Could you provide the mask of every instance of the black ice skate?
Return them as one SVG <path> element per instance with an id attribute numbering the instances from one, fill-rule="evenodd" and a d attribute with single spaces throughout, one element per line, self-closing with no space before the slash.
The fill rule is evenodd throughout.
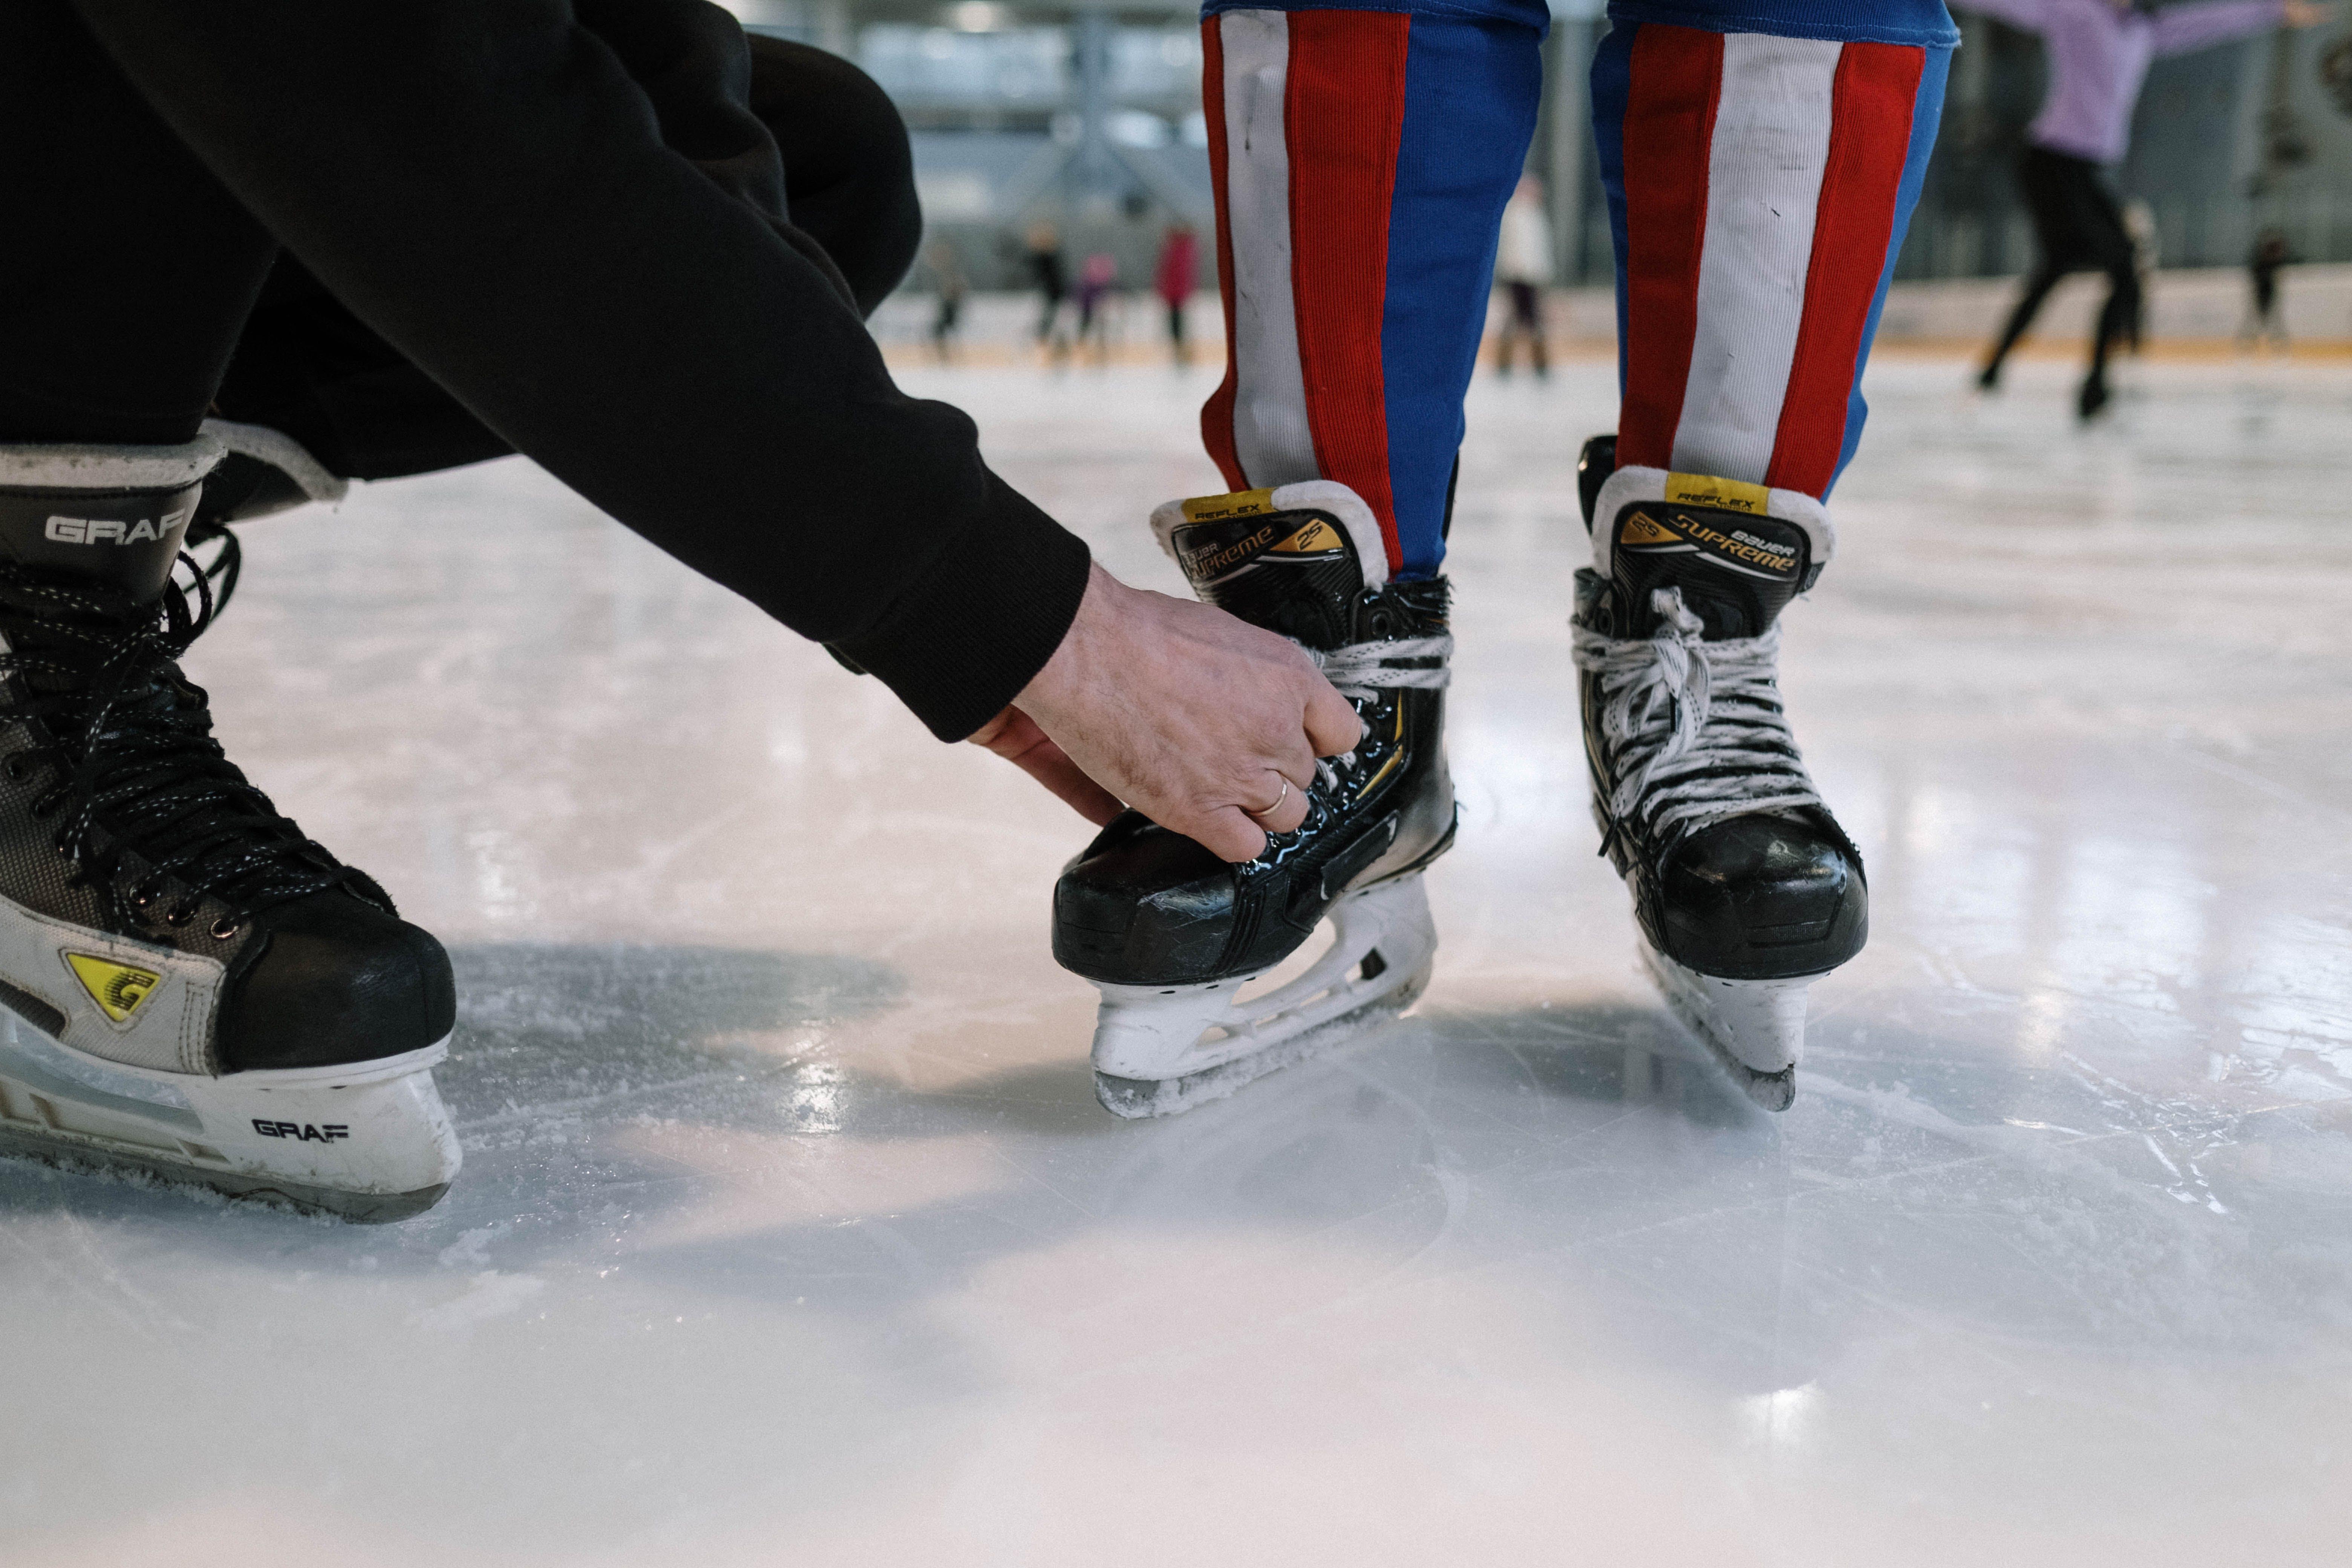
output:
<path id="1" fill-rule="evenodd" d="M 271 426 L 215 419 L 204 421 L 200 439 L 217 440 L 226 452 L 205 480 L 198 505 L 185 532 L 183 547 L 193 554 L 207 544 L 218 545 L 201 566 L 212 592 L 214 615 L 223 611 L 236 590 L 241 565 L 241 545 L 229 525 L 317 503 L 335 505 L 346 497 L 351 483 L 330 470 L 299 442 Z"/>
<path id="2" fill-rule="evenodd" d="M 1586 448 L 1582 498 L 1597 564 L 1578 573 L 1575 641 L 1583 728 L 1602 847 L 1632 889 L 1649 966 L 1675 1013 L 1725 1060 L 1758 1104 L 1778 1111 L 1791 1104 L 1804 1031 L 1806 986 L 1860 951 L 1867 933 L 1867 895 L 1860 856 L 1813 789 L 1786 721 L 1777 687 L 1778 616 L 1792 596 L 1811 587 L 1831 552 L 1832 538 L 1820 504 L 1808 496 L 1711 478 L 1613 465 L 1613 437 L 1599 437 Z"/>
<path id="3" fill-rule="evenodd" d="M 1451 648 L 1444 581 L 1387 584 L 1385 551 L 1370 509 L 1344 485 L 1318 481 L 1169 504 L 1154 513 L 1154 529 L 1202 600 L 1305 646 L 1367 725 L 1356 752 L 1321 763 L 1300 828 L 1274 836 L 1259 858 L 1237 867 L 1133 812 L 1118 818 L 1065 870 L 1055 891 L 1054 955 L 1103 992 L 1093 1050 L 1097 1096 L 1107 1108 L 1126 1118 L 1167 1115 L 1222 1096 L 1407 1009 L 1427 985 L 1436 942 L 1420 873 L 1452 844 L 1455 806 L 1442 745 L 1442 710 Z M 1334 944 L 1299 977 L 1259 997 L 1240 993 L 1297 950 L 1328 917 L 1336 928 Z"/>
<path id="4" fill-rule="evenodd" d="M 306 838 L 221 752 L 203 693 L 174 662 L 210 620 L 210 584 L 172 581 L 184 532 L 225 447 L 210 435 L 182 447 L 0 447 L 0 1151 L 138 1171 L 365 1220 L 394 1220 L 430 1206 L 457 1173 L 459 1150 L 432 1080 L 455 1018 L 447 957 L 432 936 L 398 920 L 382 889 Z"/>

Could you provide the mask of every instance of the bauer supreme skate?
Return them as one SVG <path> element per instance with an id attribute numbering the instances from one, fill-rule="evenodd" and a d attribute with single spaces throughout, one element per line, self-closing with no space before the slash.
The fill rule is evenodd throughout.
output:
<path id="1" fill-rule="evenodd" d="M 1448 678 L 1447 585 L 1443 579 L 1390 584 L 1381 530 L 1368 506 L 1343 484 L 1316 481 L 1166 504 L 1154 514 L 1153 528 L 1202 600 L 1302 644 L 1365 722 L 1365 737 L 1354 752 L 1319 763 L 1304 822 L 1245 865 L 1229 865 L 1192 840 L 1128 812 L 1066 868 L 1055 891 L 1054 952 L 1058 963 L 1097 984 L 1102 994 L 1093 1052 L 1097 1096 L 1108 1110 L 1129 1119 L 1180 1112 L 1336 1044 L 1413 1004 L 1429 980 L 1436 940 L 1420 873 L 1452 844 L 1455 807 L 1442 744 L 1443 692 Z M 1326 918 L 1334 924 L 1333 944 L 1298 977 L 1255 998 L 1241 994 L 1303 945 Z"/>
<path id="2" fill-rule="evenodd" d="M 1859 952 L 1867 934 L 1867 894 L 1860 856 L 1812 787 L 1787 723 L 1777 687 L 1778 616 L 1791 598 L 1812 586 L 1834 543 L 1821 503 L 1802 494 L 1721 479 L 1613 464 L 1613 437 L 1599 437 L 1586 447 L 1580 487 L 1596 565 L 1578 573 L 1574 632 L 1582 723 L 1602 848 L 1629 885 L 1646 946 L 1643 956 L 1674 1013 L 1722 1058 L 1758 1105 L 1778 1111 L 1790 1105 L 1804 1033 L 1807 985 Z"/>
<path id="3" fill-rule="evenodd" d="M 212 733 L 206 698 L 174 662 L 209 621 L 215 604 L 204 576 L 173 580 L 184 532 L 224 445 L 204 435 L 184 447 L 0 447 L 0 1151 L 139 1172 L 366 1220 L 395 1220 L 430 1206 L 457 1171 L 459 1150 L 431 1078 L 454 1023 L 454 988 L 446 955 L 428 933 L 399 921 L 381 888 L 310 841 L 228 762 Z"/>

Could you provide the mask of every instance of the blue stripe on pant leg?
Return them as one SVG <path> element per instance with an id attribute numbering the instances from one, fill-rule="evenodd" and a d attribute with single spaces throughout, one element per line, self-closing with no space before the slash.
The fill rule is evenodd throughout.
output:
<path id="1" fill-rule="evenodd" d="M 1824 501 L 1857 449 L 1867 416 L 1867 405 L 1861 389 L 1861 382 L 1908 224 L 1916 207 L 1937 137 L 1952 49 L 1933 47 L 1927 49 L 1914 109 L 1911 133 L 1885 258 L 1858 352 L 1838 468 L 1823 495 Z"/>
<path id="2" fill-rule="evenodd" d="M 1621 399 L 1626 378 L 1625 345 L 1628 338 L 1627 299 L 1627 209 L 1623 169 L 1623 122 L 1630 98 L 1632 47 L 1641 24 L 1620 21 L 1597 44 L 1591 70 L 1591 102 L 1595 147 L 1612 234 L 1615 289 L 1616 334 Z"/>
<path id="3" fill-rule="evenodd" d="M 1402 563 L 1401 579 L 1427 578 L 1442 563 L 1447 493 L 1464 428 L 1463 404 L 1485 325 L 1502 211 L 1522 172 L 1540 96 L 1540 31 L 1535 27 L 1423 13 L 1413 15 L 1408 41 L 1404 116 L 1391 212 L 1381 354 L 1391 481 Z"/>

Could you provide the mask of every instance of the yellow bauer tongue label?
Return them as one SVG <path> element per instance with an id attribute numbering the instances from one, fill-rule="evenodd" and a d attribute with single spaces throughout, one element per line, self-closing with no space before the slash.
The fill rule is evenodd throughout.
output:
<path id="1" fill-rule="evenodd" d="M 64 955 L 77 978 L 109 1017 L 118 1023 L 127 1021 L 160 982 L 160 974 L 94 956 L 69 952 Z"/>
<path id="2" fill-rule="evenodd" d="M 1665 498 L 1669 503 L 1714 507 L 1759 516 L 1769 515 L 1769 487 L 1706 475 L 1670 473 L 1666 480 Z"/>
<path id="3" fill-rule="evenodd" d="M 1274 510 L 1271 489 L 1260 489 L 1222 495 L 1190 499 L 1181 504 L 1187 521 L 1201 522 L 1258 515 Z"/>

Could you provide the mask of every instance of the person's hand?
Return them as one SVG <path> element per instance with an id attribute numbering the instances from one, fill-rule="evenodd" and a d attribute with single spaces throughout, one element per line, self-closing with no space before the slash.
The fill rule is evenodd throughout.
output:
<path id="1" fill-rule="evenodd" d="M 1096 564 L 1073 626 L 1047 664 L 1003 712 L 971 738 L 1021 765 L 1091 820 L 1106 822 L 1120 800 L 1231 861 L 1247 861 L 1263 851 L 1268 833 L 1288 831 L 1304 820 L 1316 757 L 1344 753 L 1361 741 L 1361 721 L 1296 644 L 1206 605 L 1124 586 Z"/>
<path id="2" fill-rule="evenodd" d="M 2282 21 L 2289 28 L 2305 28 L 2318 25 L 2326 19 L 2329 10 L 2328 6 L 2311 0 L 2283 0 Z"/>
<path id="3" fill-rule="evenodd" d="M 1085 818 L 1099 826 L 1107 825 L 1123 810 L 1121 801 L 1088 776 L 1031 718 L 1018 707 L 1009 706 L 967 739 L 1021 767 Z"/>

